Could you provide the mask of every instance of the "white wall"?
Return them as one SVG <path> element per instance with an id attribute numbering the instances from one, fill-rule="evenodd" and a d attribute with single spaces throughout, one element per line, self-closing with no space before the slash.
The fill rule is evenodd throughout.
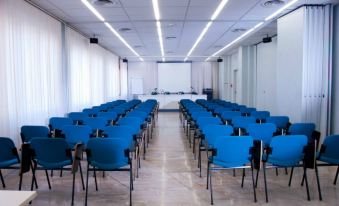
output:
<path id="1" fill-rule="evenodd" d="M 130 90 L 131 86 L 131 78 L 143 78 L 143 86 L 144 94 L 150 94 L 153 90 L 153 89 L 158 87 L 157 70 L 157 62 L 129 62 L 128 65 L 129 98 L 133 98 Z M 200 94 L 202 93 L 203 88 L 214 88 L 218 83 L 216 78 L 212 78 L 214 73 L 215 77 L 219 67 L 216 62 L 192 62 L 192 72 L 191 83 L 196 92 Z M 218 89 L 214 89 L 214 95 L 217 96 Z"/>
<path id="2" fill-rule="evenodd" d="M 332 89 L 332 126 L 331 133 L 334 134 L 339 134 L 339 3 L 334 9 L 334 19 L 333 23 L 334 27 L 334 33 L 333 37 L 334 42 L 333 47 L 333 73 L 332 84 L 333 82 Z"/>
<path id="3" fill-rule="evenodd" d="M 276 88 L 277 88 L 276 84 L 277 78 L 276 79 L 277 69 L 277 38 L 272 38 L 272 42 L 268 43 L 261 43 L 256 46 L 257 67 L 256 80 L 256 108 L 260 110 L 269 110 L 272 114 L 276 114 Z"/>
<path id="4" fill-rule="evenodd" d="M 292 122 L 301 122 L 302 100 L 302 83 L 303 53 L 303 29 L 304 21 L 303 17 L 304 13 L 304 9 L 299 9 L 279 19 L 278 20 L 278 29 L 277 69 L 277 88 L 276 92 L 277 98 L 277 114 L 283 114 L 289 116 Z"/>

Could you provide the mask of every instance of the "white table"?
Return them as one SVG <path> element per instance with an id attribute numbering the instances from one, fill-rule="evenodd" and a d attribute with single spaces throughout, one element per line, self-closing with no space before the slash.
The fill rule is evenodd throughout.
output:
<path id="1" fill-rule="evenodd" d="M 0 193 L 0 205 L 9 206 L 21 206 L 28 205 L 30 201 L 31 201 L 37 196 L 37 192 L 35 191 L 21 191 L 5 190 L 1 190 Z"/>
<path id="2" fill-rule="evenodd" d="M 148 99 L 156 99 L 159 103 L 159 109 L 168 110 L 175 109 L 179 109 L 178 102 L 182 99 L 190 99 L 193 101 L 195 101 L 197 99 L 207 99 L 207 95 L 198 95 L 186 94 L 180 95 L 176 94 L 172 94 L 166 95 L 161 94 L 157 95 L 138 95 L 137 98 L 143 101 L 147 100 Z"/>

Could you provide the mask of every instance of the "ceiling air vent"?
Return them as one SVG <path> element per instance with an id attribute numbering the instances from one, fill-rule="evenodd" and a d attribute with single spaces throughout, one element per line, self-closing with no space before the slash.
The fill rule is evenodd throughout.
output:
<path id="1" fill-rule="evenodd" d="M 118 3 L 116 1 L 112 0 L 93 0 L 91 1 L 93 5 L 97 6 L 106 7 L 113 7 L 118 5 Z"/>
<path id="2" fill-rule="evenodd" d="M 263 2 L 261 5 L 266 8 L 270 8 L 276 6 L 281 6 L 279 5 L 285 4 L 285 0 L 270 0 Z"/>
<path id="3" fill-rule="evenodd" d="M 133 30 L 131 28 L 123 27 L 124 28 L 120 28 L 119 31 L 122 32 L 127 32 Z"/>
<path id="4" fill-rule="evenodd" d="M 167 40 L 172 40 L 177 38 L 174 36 L 168 36 L 164 38 Z"/>
<path id="5" fill-rule="evenodd" d="M 243 32 L 244 32 L 248 29 L 242 28 L 235 28 L 237 29 L 233 29 L 232 32 L 236 33 Z"/>

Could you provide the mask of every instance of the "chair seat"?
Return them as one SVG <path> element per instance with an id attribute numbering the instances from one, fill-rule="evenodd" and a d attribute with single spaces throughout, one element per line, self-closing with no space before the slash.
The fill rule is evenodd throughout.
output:
<path id="1" fill-rule="evenodd" d="M 16 164 L 20 163 L 18 161 L 18 159 L 14 158 L 16 159 L 13 159 L 5 161 L 0 162 L 0 168 L 3 168 L 11 166 L 15 164 Z"/>
<path id="2" fill-rule="evenodd" d="M 335 159 L 330 157 L 327 157 L 322 155 L 318 160 L 323 161 L 321 162 L 325 162 L 331 164 L 339 164 L 339 159 Z"/>
<path id="3" fill-rule="evenodd" d="M 39 165 L 47 169 L 60 169 L 66 166 L 72 165 L 72 164 L 71 160 L 67 160 L 60 162 L 52 162 L 54 163 L 39 160 L 37 161 L 38 165 Z"/>
<path id="4" fill-rule="evenodd" d="M 122 162 L 114 163 L 115 164 L 107 163 L 102 163 L 94 161 L 90 161 L 92 162 L 90 164 L 94 167 L 98 169 L 107 170 L 113 170 L 118 169 L 122 167 L 130 165 L 128 163 L 128 162 L 127 158 L 126 161 Z"/>
<path id="5" fill-rule="evenodd" d="M 288 167 L 298 166 L 299 165 L 299 161 L 296 162 L 295 160 L 287 160 L 281 161 L 283 160 L 276 159 L 269 157 L 267 161 L 270 165 L 271 164 L 275 166 Z"/>
<path id="6" fill-rule="evenodd" d="M 243 163 L 243 164 L 238 162 L 234 163 L 236 162 L 227 162 L 218 160 L 214 158 L 212 162 L 215 165 L 221 166 L 222 167 L 227 168 L 242 167 L 246 165 L 248 163 Z M 212 159 L 210 156 L 209 158 L 210 162 Z"/>

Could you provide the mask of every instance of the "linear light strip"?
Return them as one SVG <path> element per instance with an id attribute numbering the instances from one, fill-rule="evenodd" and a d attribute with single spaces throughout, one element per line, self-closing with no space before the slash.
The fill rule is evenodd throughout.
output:
<path id="1" fill-rule="evenodd" d="M 279 9 L 275 12 L 266 18 L 265 17 L 265 21 L 268 21 L 272 19 L 278 15 L 287 8 L 288 8 L 300 0 L 292 0 L 292 1 L 288 3 L 284 6 Z"/>
<path id="2" fill-rule="evenodd" d="M 237 42 L 246 36 L 257 28 L 261 26 L 264 22 L 260 22 L 260 23 L 256 25 L 245 33 L 236 39 L 234 40 L 230 43 L 207 58 L 205 61 L 207 61 L 213 57 L 214 57 Z M 267 17 L 265 18 L 265 22 L 266 22 L 271 20 L 282 12 L 286 9 L 293 5 L 294 4 L 300 0 L 292 0 L 284 6 L 279 9 Z"/>
<path id="3" fill-rule="evenodd" d="M 140 61 L 144 61 L 142 57 L 130 46 L 127 42 L 109 23 L 105 21 L 104 17 L 86 0 L 81 0 L 84 5 L 101 21 L 102 21 L 107 28 L 116 36 L 117 36 L 122 43 L 128 48 L 138 57 Z"/>
<path id="4" fill-rule="evenodd" d="M 157 30 L 159 41 L 162 58 L 162 61 L 165 61 L 164 52 L 164 46 L 163 42 L 161 25 L 160 18 L 161 18 L 160 15 L 160 11 L 159 7 L 158 0 L 152 0 L 153 9 L 154 11 L 154 15 L 156 20 L 156 24 Z"/>
<path id="5" fill-rule="evenodd" d="M 261 22 L 259 23 L 249 30 L 247 31 L 243 34 L 228 44 L 224 47 L 213 54 L 204 61 L 208 61 L 211 58 L 216 56 L 217 55 L 221 52 L 235 44 L 235 43 L 239 41 L 249 34 L 262 25 L 263 25 L 264 22 Z"/>
<path id="6" fill-rule="evenodd" d="M 184 60 L 184 61 L 188 61 L 187 60 L 190 56 L 194 50 L 203 38 L 212 24 L 213 22 L 218 16 L 227 3 L 229 1 L 227 0 L 222 0 L 222 1 L 218 6 L 217 8 L 212 15 L 209 22 L 206 25 L 200 34 L 192 47 L 187 54 Z"/>

